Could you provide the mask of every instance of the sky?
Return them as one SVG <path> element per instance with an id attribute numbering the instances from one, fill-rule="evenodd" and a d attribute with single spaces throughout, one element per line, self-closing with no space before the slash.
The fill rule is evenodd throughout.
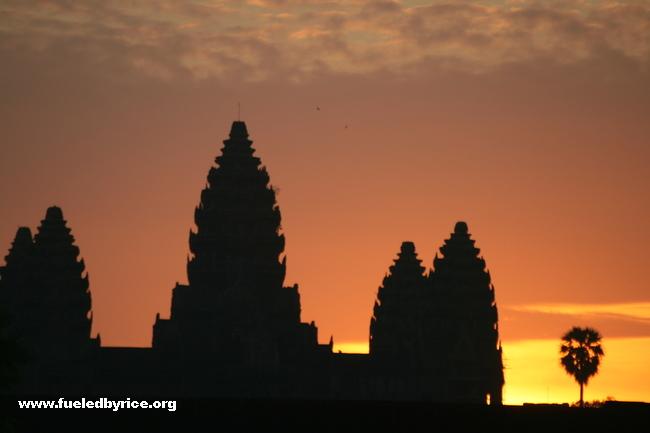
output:
<path id="1" fill-rule="evenodd" d="M 0 250 L 7 251 L 17 228 L 26 225 L 35 230 L 49 205 L 61 206 L 88 268 L 93 302 L 93 334 L 100 333 L 104 345 L 150 346 L 154 315 L 168 316 L 173 284 L 186 281 L 185 268 L 193 211 L 211 165 L 239 112 L 278 192 L 286 241 L 287 285 L 299 283 L 303 321 L 316 321 L 321 343 L 333 336 L 337 351 L 367 351 L 369 321 L 376 291 L 404 240 L 413 241 L 426 268 L 459 219 L 467 222 L 495 283 L 506 366 L 505 402 L 577 400 L 578 387 L 559 367 L 559 337 L 572 325 L 596 327 L 603 335 L 606 354 L 600 373 L 587 388 L 586 399 L 650 400 L 650 282 L 648 247 L 650 240 L 650 3 L 642 1 L 364 1 L 271 0 L 178 2 L 22 1 L 2 0 L 0 10 Z"/>

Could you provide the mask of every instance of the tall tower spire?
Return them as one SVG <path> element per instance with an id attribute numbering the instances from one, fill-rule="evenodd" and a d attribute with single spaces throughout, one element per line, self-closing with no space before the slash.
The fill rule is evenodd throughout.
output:
<path id="1" fill-rule="evenodd" d="M 269 175 L 254 152 L 245 122 L 234 121 L 229 136 L 223 143 L 222 154 L 215 158 L 217 166 L 210 169 L 208 176 L 208 186 L 201 192 L 201 200 L 195 211 L 196 232 L 190 232 L 190 250 L 193 255 L 188 264 L 188 279 L 191 286 L 202 287 L 208 291 L 216 292 L 233 289 L 261 290 L 265 287 L 282 285 L 285 274 L 285 263 L 279 259 L 284 249 L 284 237 L 280 232 L 280 211 L 277 205 L 274 191 L 269 184 Z"/>
<path id="2" fill-rule="evenodd" d="M 288 351 L 295 353 L 310 345 L 317 346 L 316 328 L 300 324 L 300 301 L 297 285 L 284 288 L 286 261 L 283 255 L 285 240 L 280 230 L 281 214 L 266 169 L 256 155 L 245 122 L 238 120 L 232 123 L 229 135 L 207 176 L 207 186 L 200 194 L 200 202 L 194 213 L 196 229 L 190 231 L 189 242 L 191 255 L 187 264 L 188 285 L 177 284 L 173 291 L 171 316 L 169 320 L 157 318 L 154 327 L 153 348 L 171 347 L 200 356 L 216 356 L 243 363 L 275 364 Z"/>

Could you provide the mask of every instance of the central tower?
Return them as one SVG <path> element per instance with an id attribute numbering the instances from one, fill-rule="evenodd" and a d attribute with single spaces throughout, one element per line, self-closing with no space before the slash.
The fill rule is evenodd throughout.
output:
<path id="1" fill-rule="evenodd" d="M 221 151 L 207 177 L 207 186 L 201 191 L 200 201 L 194 212 L 195 230 L 191 230 L 189 236 L 190 257 L 187 263 L 188 285 L 177 284 L 173 290 L 170 319 L 155 318 L 153 349 L 183 353 L 183 358 L 209 358 L 222 363 L 266 368 L 280 365 L 302 356 L 318 346 L 316 326 L 301 323 L 298 286 L 284 287 L 286 259 L 283 255 L 285 240 L 281 232 L 281 215 L 267 171 L 255 153 L 245 122 L 235 121 Z"/>
<path id="2" fill-rule="evenodd" d="M 244 122 L 237 121 L 232 124 L 229 138 L 223 141 L 222 154 L 215 159 L 217 166 L 210 169 L 207 179 L 207 187 L 202 191 L 200 202 L 195 211 L 194 220 L 197 228 L 196 232 L 190 231 L 189 246 L 193 255 L 187 266 L 189 285 L 204 290 L 212 297 L 230 290 L 251 291 L 262 297 L 269 295 L 269 290 L 282 285 L 285 277 L 285 259 L 280 257 L 284 250 L 285 240 L 280 231 L 281 216 L 273 188 L 269 184 L 269 175 L 256 156 Z"/>

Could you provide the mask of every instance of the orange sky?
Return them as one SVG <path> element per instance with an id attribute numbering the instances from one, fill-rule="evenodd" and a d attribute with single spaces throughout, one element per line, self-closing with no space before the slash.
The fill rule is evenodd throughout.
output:
<path id="1" fill-rule="evenodd" d="M 650 243 L 650 121 L 650 6 L 643 2 L 578 1 L 404 2 L 258 1 L 247 2 L 161 3 L 157 6 L 66 5 L 62 2 L 2 2 L 0 12 L 0 247 L 6 251 L 18 225 L 36 227 L 49 205 L 61 205 L 90 273 L 95 331 L 106 345 L 149 345 L 155 312 L 167 315 L 174 282 L 184 281 L 188 234 L 207 172 L 242 103 L 242 118 L 279 194 L 288 263 L 287 284 L 300 283 L 303 321 L 316 320 L 323 343 L 333 334 L 339 348 L 353 348 L 366 343 L 375 292 L 403 240 L 412 240 L 427 267 L 457 220 L 465 220 L 483 253 L 495 284 L 505 356 L 512 361 L 507 373 L 506 402 L 545 401 L 547 393 L 529 379 L 531 362 L 552 380 L 551 399 L 573 399 L 574 383 L 559 370 L 554 342 L 571 325 L 594 325 L 610 344 L 601 378 L 594 379 L 594 398 L 613 397 L 650 400 L 649 373 L 634 368 L 650 358 L 650 283 L 647 248 Z"/>

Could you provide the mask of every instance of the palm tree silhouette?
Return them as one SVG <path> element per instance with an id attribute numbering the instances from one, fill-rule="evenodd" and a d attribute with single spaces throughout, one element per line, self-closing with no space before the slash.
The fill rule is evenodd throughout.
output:
<path id="1" fill-rule="evenodd" d="M 583 390 L 584 386 L 588 384 L 588 379 L 598 373 L 601 357 L 605 355 L 601 343 L 601 336 L 599 332 L 592 328 L 587 327 L 583 328 L 577 327 L 572 327 L 562 338 L 562 343 L 560 347 L 561 363 L 564 368 L 569 375 L 573 376 L 580 386 L 580 407 L 584 407 Z"/>

